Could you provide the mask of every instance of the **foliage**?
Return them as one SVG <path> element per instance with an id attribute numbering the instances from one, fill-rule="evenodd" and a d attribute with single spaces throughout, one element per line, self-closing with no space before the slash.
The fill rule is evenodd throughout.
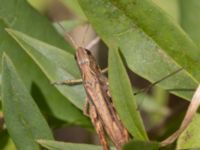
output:
<path id="1" fill-rule="evenodd" d="M 160 89 L 167 90 L 173 94 L 182 98 L 182 100 L 190 101 L 196 88 L 200 81 L 200 52 L 199 48 L 200 30 L 199 15 L 200 1 L 194 0 L 175 0 L 171 1 L 159 0 L 87 0 L 62 0 L 63 7 L 68 8 L 76 17 L 76 19 L 70 20 L 65 20 L 63 24 L 66 31 L 70 31 L 87 21 L 89 22 L 95 31 L 109 49 L 108 65 L 109 69 L 108 74 L 110 91 L 113 99 L 113 103 L 122 121 L 134 139 L 122 148 L 125 150 L 142 148 L 146 150 L 159 148 L 159 139 L 163 134 L 157 136 L 156 142 L 149 142 L 147 127 L 151 128 L 151 125 L 147 126 L 143 120 L 138 110 L 138 101 L 143 101 L 142 109 L 148 113 L 150 119 L 155 124 L 161 122 L 169 113 L 166 103 L 166 92 L 160 96 L 157 96 L 164 91 Z M 54 140 L 52 130 L 55 125 L 59 127 L 66 126 L 80 126 L 89 130 L 93 130 L 89 119 L 83 115 L 82 111 L 86 94 L 82 85 L 67 86 L 53 85 L 51 83 L 57 81 L 80 78 L 79 71 L 73 56 L 75 51 L 70 45 L 61 35 L 62 30 L 58 24 L 49 20 L 47 16 L 40 14 L 31 4 L 36 8 L 43 8 L 39 6 L 36 6 L 37 2 L 33 0 L 25 1 L 27 0 L 1 0 L 0 11 L 0 57 L 2 64 L 0 68 L 1 72 L 1 81 L 0 85 L 1 95 L 0 119 L 4 117 L 5 121 L 2 127 L 0 123 L 0 147 L 13 150 L 17 148 L 21 150 L 42 149 L 41 146 L 51 150 L 63 149 L 67 150 L 86 149 L 101 149 L 101 147 L 91 144 L 79 144 L 58 142 Z M 200 148 L 198 140 L 200 132 L 198 125 L 200 117 L 197 113 L 189 126 L 180 136 L 176 145 L 172 145 L 172 149 Z M 132 86 L 126 68 L 152 83 L 157 81 L 170 74 L 178 69 L 183 68 L 179 72 L 158 83 L 158 87 L 153 89 L 154 96 L 145 93 L 134 95 L 137 90 L 134 82 Z M 183 115 L 178 113 L 178 116 L 174 116 L 176 121 L 172 122 L 163 126 L 162 130 L 171 133 L 179 126 Z"/>

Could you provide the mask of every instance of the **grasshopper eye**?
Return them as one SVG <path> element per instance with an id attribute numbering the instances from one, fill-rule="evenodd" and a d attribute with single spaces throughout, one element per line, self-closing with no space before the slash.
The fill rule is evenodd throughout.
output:
<path id="1" fill-rule="evenodd" d="M 91 52 L 89 50 L 85 49 L 85 50 L 88 55 L 91 55 Z"/>

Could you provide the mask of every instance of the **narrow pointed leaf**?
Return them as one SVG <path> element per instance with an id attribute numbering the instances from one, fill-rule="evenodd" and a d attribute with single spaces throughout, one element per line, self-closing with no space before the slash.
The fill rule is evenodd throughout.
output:
<path id="1" fill-rule="evenodd" d="M 80 149 L 85 150 L 102 150 L 102 146 L 93 145 L 85 144 L 69 143 L 60 142 L 48 140 L 38 140 L 38 143 L 42 144 L 41 145 L 49 150 L 82 150 Z M 111 150 L 116 150 L 113 148 L 111 148 Z"/>
<path id="2" fill-rule="evenodd" d="M 87 123 L 89 123 L 87 118 L 83 116 L 82 112 L 79 110 L 72 104 L 63 96 L 58 91 L 55 87 L 51 85 L 49 81 L 44 74 L 40 69 L 35 63 L 26 53 L 20 46 L 5 30 L 7 27 L 4 21 L 0 19 L 0 52 L 0 56 L 2 56 L 2 52 L 6 52 L 12 60 L 16 67 L 18 72 L 22 79 L 24 84 L 36 101 L 38 105 L 44 113 L 48 114 L 49 116 L 53 116 L 64 121 L 70 123 L 68 124 L 73 124 L 86 126 L 90 125 Z"/>
<path id="3" fill-rule="evenodd" d="M 8 57 L 4 55 L 3 60 L 2 86 L 2 99 L 3 109 L 5 120 L 6 126 L 11 137 L 15 143 L 18 150 L 19 149 L 24 149 L 35 150 L 40 149 L 38 144 L 37 144 L 35 140 L 40 138 L 49 139 L 53 139 L 53 136 L 49 127 L 36 104 L 23 84 L 14 67 L 11 61 Z"/>
<path id="4" fill-rule="evenodd" d="M 191 99 L 192 95 L 198 84 L 198 80 L 200 79 L 199 59 L 200 51 L 185 32 L 160 8 L 154 3 L 148 0 L 141 1 L 137 0 L 78 0 L 83 10 L 97 32 L 107 45 L 112 49 L 114 44 L 116 48 L 119 47 L 125 57 L 128 67 L 134 72 L 152 82 L 155 82 L 178 69 L 184 67 L 183 71 L 157 84 L 165 89 L 171 89 L 170 92 L 189 100 Z"/>
<path id="5" fill-rule="evenodd" d="M 21 46 L 26 52 L 35 62 L 41 69 L 45 74 L 50 81 L 49 83 L 57 81 L 65 81 L 63 80 L 78 78 L 79 76 L 77 66 L 75 62 L 74 57 L 70 54 L 62 50 L 32 38 L 22 33 L 10 29 L 8 30 L 7 30 L 15 39 Z M 83 85 L 69 86 L 65 85 L 65 86 L 60 85 L 56 85 L 56 88 L 67 98 L 75 105 L 79 108 L 82 109 L 84 104 L 85 94 L 84 90 L 82 86 Z"/>
<path id="6" fill-rule="evenodd" d="M 136 101 L 133 94 L 131 85 L 127 74 L 124 66 L 117 49 L 113 49 L 109 51 L 109 84 L 113 101 L 116 108 L 122 121 L 127 128 L 131 134 L 135 139 L 146 140 L 148 139 L 141 119 L 140 114 L 137 108 Z"/>

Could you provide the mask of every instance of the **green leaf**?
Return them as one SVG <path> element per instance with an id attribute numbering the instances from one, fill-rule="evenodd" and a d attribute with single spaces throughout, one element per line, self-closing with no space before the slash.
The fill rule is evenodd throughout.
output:
<path id="1" fill-rule="evenodd" d="M 73 105 L 52 86 L 49 81 L 39 68 L 35 63 L 26 53 L 19 45 L 5 30 L 6 26 L 4 22 L 0 19 L 0 53 L 0 57 L 4 51 L 5 52 L 11 57 L 11 58 L 16 67 L 18 72 L 22 79 L 27 89 L 29 90 L 36 101 L 41 110 L 45 113 L 49 115 L 52 115 L 58 119 L 60 119 L 69 123 L 69 124 L 73 124 L 85 126 L 88 126 L 89 123 L 87 118 L 83 115 L 81 111 L 79 110 Z M 24 63 L 21 62 L 26 62 Z"/>
<path id="2" fill-rule="evenodd" d="M 200 15 L 200 1 L 196 0 L 192 0 L 188 1 L 186 0 L 182 0 L 178 2 L 180 3 L 181 24 L 183 28 L 190 36 L 200 49 L 200 19 L 199 21 Z"/>
<path id="3" fill-rule="evenodd" d="M 189 37 L 184 32 L 165 12 L 152 2 L 148 0 L 141 1 L 137 0 L 79 0 L 79 2 L 89 20 L 99 35 L 110 48 L 114 47 L 119 47 L 123 54 L 129 68 L 134 72 L 143 77 L 151 82 L 155 82 L 178 69 L 184 66 L 184 70 L 159 83 L 158 85 L 165 89 L 171 89 L 170 92 L 189 100 L 190 100 L 194 91 L 190 90 L 196 88 L 199 82 L 200 77 L 199 60 L 199 50 Z"/>
<path id="4" fill-rule="evenodd" d="M 20 32 L 15 31 L 10 29 L 6 29 L 12 37 L 17 41 L 26 52 L 42 70 L 50 81 L 51 82 L 59 81 L 63 81 L 69 79 L 78 78 L 79 76 L 77 66 L 74 57 L 70 54 L 62 50 L 42 42 L 32 38 Z M 86 95 L 82 86 L 83 85 L 69 86 L 56 85 L 56 88 L 67 98 L 75 105 L 79 108 L 82 109 L 84 105 L 84 102 Z"/>
<path id="5" fill-rule="evenodd" d="M 153 2 L 154 2 L 165 11 L 171 16 L 169 17 L 171 17 L 178 22 L 179 22 L 179 18 L 180 14 L 179 9 L 179 0 L 166 0 L 168 1 L 164 0 L 153 0 Z"/>
<path id="6" fill-rule="evenodd" d="M 10 38 L 4 30 L 4 28 L 12 27 L 13 28 L 21 31 L 32 36 L 68 51 L 69 53 L 74 51 L 56 31 L 46 17 L 43 16 L 36 11 L 28 4 L 26 0 L 8 0 L 2 0 L 0 7 L 0 46 L 0 56 L 4 50 L 12 59 L 22 79 L 26 86 L 32 94 L 33 97 L 35 98 L 41 109 L 49 114 L 52 114 L 59 119 L 66 121 L 71 124 L 77 124 L 81 125 L 88 126 L 88 120 L 83 116 L 81 111 L 76 108 L 69 102 L 53 87 L 49 83 L 49 82 L 44 75 L 25 52 L 18 46 L 15 41 Z M 27 63 L 21 63 L 25 61 Z"/>
<path id="7" fill-rule="evenodd" d="M 18 30 L 36 38 L 43 41 L 64 49 L 72 53 L 75 51 L 66 43 L 66 42 L 56 31 L 46 17 L 45 17 L 40 14 L 32 7 L 27 3 L 27 0 L 19 0 L 21 1 L 15 0 L 8 0 L 10 1 L 5 0 L 1 0 L 0 11 L 0 18 L 2 18 L 6 23 L 8 27 Z"/>
<path id="8" fill-rule="evenodd" d="M 178 139 L 177 144 L 177 149 L 184 149 L 195 148 L 199 148 L 200 146 L 199 140 L 198 140 L 200 137 L 200 133 L 199 135 L 200 131 L 199 127 L 200 121 L 200 115 L 198 112 L 194 117 L 192 121 L 186 129 L 181 135 Z"/>
<path id="9" fill-rule="evenodd" d="M 128 144 L 124 145 L 123 150 L 158 150 L 159 148 L 159 143 L 155 142 L 151 142 L 137 141 L 134 140 L 134 141 L 129 142 Z"/>
<path id="10" fill-rule="evenodd" d="M 117 49 L 111 49 L 109 52 L 109 84 L 113 101 L 116 108 L 122 121 L 128 130 L 133 136 L 135 139 L 146 140 L 148 139 L 147 135 L 144 128 L 139 112 L 137 108 L 136 102 L 133 94 L 131 85 L 127 74 L 124 66 Z"/>
<path id="11" fill-rule="evenodd" d="M 38 140 L 38 143 L 42 144 L 41 145 L 49 150 L 82 150 L 80 149 L 85 150 L 102 150 L 102 146 L 91 145 L 87 144 L 83 144 L 67 143 L 54 141 L 48 140 Z M 116 150 L 113 148 L 111 148 L 111 150 Z"/>
<path id="12" fill-rule="evenodd" d="M 40 112 L 40 111 L 36 104 L 23 84 L 14 67 L 10 59 L 5 55 L 3 57 L 2 86 L 2 102 L 4 115 L 6 126 L 11 137 L 15 143 L 18 150 L 19 149 L 34 149 L 32 150 L 40 149 L 38 144 L 34 141 L 40 138 L 49 139 L 53 139 L 53 136 L 49 127 L 47 123 Z"/>

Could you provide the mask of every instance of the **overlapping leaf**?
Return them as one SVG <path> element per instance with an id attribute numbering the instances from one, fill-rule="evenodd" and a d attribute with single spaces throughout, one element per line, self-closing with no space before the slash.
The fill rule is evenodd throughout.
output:
<path id="1" fill-rule="evenodd" d="M 18 150 L 19 149 L 23 149 L 38 150 L 40 149 L 38 144 L 37 144 L 35 140 L 39 138 L 49 139 L 53 139 L 53 136 L 49 127 L 47 123 L 40 112 L 39 109 L 27 90 L 23 84 L 23 83 L 17 73 L 11 61 L 8 57 L 4 55 L 3 60 L 2 86 L 2 99 L 3 109 L 6 126 L 11 137 L 15 143 Z"/>
<path id="2" fill-rule="evenodd" d="M 146 140 L 148 139 L 147 135 L 144 128 L 143 124 L 141 120 L 139 112 L 137 108 L 136 101 L 134 97 L 129 79 L 122 61 L 119 54 L 118 50 L 117 49 L 115 50 L 110 50 L 109 53 L 109 81 L 110 89 L 113 101 L 116 108 L 122 121 L 131 134 L 132 134 L 135 139 Z"/>
<path id="3" fill-rule="evenodd" d="M 102 150 L 102 147 L 100 146 L 85 144 L 81 144 L 67 143 L 54 141 L 48 140 L 38 140 L 38 141 L 41 145 L 49 150 L 81 150 L 79 149 L 88 150 Z M 111 148 L 111 150 L 116 150 L 113 148 Z"/>
<path id="4" fill-rule="evenodd" d="M 197 86 L 199 78 L 200 80 L 199 65 L 199 57 L 200 52 L 197 47 L 183 30 L 162 10 L 152 2 L 148 0 L 141 1 L 133 0 L 98 0 L 94 1 L 90 0 L 79 0 L 79 2 L 89 20 L 97 32 L 103 39 L 110 48 L 116 47 L 120 48 L 124 56 L 128 66 L 134 72 L 152 82 L 154 82 L 182 67 L 186 69 L 157 84 L 166 89 L 173 89 L 173 93 L 186 99 L 190 100 L 194 91 L 193 91 Z"/>
<path id="5" fill-rule="evenodd" d="M 5 50 L 7 54 L 8 53 L 15 65 L 25 85 L 35 99 L 36 99 L 39 106 L 43 111 L 59 119 L 66 121 L 71 124 L 71 123 L 83 125 L 88 125 L 88 121 L 82 114 L 82 112 L 75 107 L 51 85 L 39 68 L 34 62 L 8 34 L 6 33 L 5 28 L 11 27 L 17 29 L 35 37 L 39 39 L 47 42 L 71 52 L 73 51 L 60 35 L 53 28 L 50 22 L 46 18 L 35 11 L 32 7 L 28 5 L 26 0 L 16 1 L 18 0 L 9 0 L 11 1 L 1 0 L 0 11 L 0 56 Z"/>
<path id="6" fill-rule="evenodd" d="M 35 62 L 42 70 L 50 81 L 49 83 L 51 83 L 57 81 L 65 81 L 63 80 L 78 78 L 79 76 L 77 68 L 77 66 L 74 59 L 72 55 L 62 50 L 32 38 L 22 33 L 12 30 L 9 29 L 8 32 L 10 33 L 26 52 Z M 67 86 L 56 85 L 56 86 L 61 93 L 66 97 L 75 105 L 79 108 L 82 109 L 84 104 L 85 94 L 85 93 L 82 86 L 81 85 L 69 86 L 65 85 Z"/>
<path id="7" fill-rule="evenodd" d="M 83 116 L 81 111 L 80 111 L 76 108 L 53 87 L 44 75 L 39 68 L 17 43 L 8 34 L 5 30 L 6 26 L 2 20 L 0 20 L 0 35 L 1 33 L 0 40 L 1 44 L 0 51 L 0 55 L 2 55 L 3 51 L 6 51 L 12 59 L 21 77 L 27 88 L 30 91 L 42 110 L 48 114 L 52 114 L 56 117 L 63 120 L 68 122 L 71 123 L 83 125 L 88 125 L 88 120 Z"/>

